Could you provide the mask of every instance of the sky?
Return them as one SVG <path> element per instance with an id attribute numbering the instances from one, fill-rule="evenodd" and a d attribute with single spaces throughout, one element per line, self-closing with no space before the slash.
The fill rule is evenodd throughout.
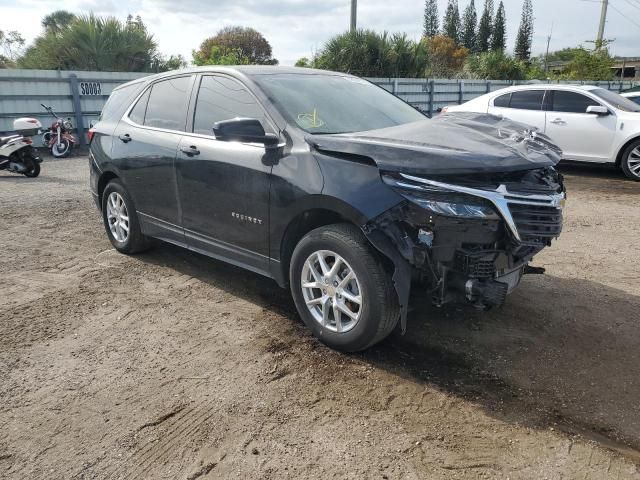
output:
<path id="1" fill-rule="evenodd" d="M 163 55 L 181 54 L 191 61 L 191 51 L 199 46 L 204 39 L 215 34 L 222 27 L 232 25 L 250 26 L 261 32 L 272 45 L 274 55 L 282 65 L 292 65 L 299 57 L 310 57 L 332 36 L 349 28 L 350 0 L 126 0 L 66 0 L 62 3 L 38 0 L 0 0 L 0 31 L 19 30 L 28 41 L 32 41 L 41 31 L 40 20 L 46 14 L 61 8 L 77 13 L 93 12 L 100 15 L 112 15 L 124 20 L 128 14 L 140 15 L 157 42 Z M 546 47 L 547 37 L 553 28 L 551 50 L 582 44 L 595 38 L 599 22 L 601 5 L 599 0 L 533 0 L 535 31 L 533 42 L 533 54 L 543 53 Z M 424 0 L 358 0 L 358 27 L 391 32 L 405 32 L 415 40 L 421 36 L 424 5 Z M 640 0 L 611 0 L 605 32 L 605 38 L 616 39 L 610 48 L 615 55 L 640 57 Z M 504 0 L 507 18 L 508 49 L 512 51 L 520 19 L 522 0 Z M 440 15 L 444 13 L 447 0 L 438 0 Z M 479 14 L 485 0 L 474 0 Z M 470 0 L 459 0 L 461 13 Z"/>

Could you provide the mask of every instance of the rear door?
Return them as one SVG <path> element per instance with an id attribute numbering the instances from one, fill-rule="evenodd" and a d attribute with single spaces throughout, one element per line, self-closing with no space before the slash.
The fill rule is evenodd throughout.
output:
<path id="1" fill-rule="evenodd" d="M 236 79 L 220 74 L 202 74 L 199 78 L 189 132 L 181 140 L 177 158 L 177 168 L 180 200 L 182 207 L 182 223 L 187 241 L 191 248 L 224 258 L 232 262 L 262 273 L 268 271 L 269 187 L 271 167 L 266 157 L 265 145 L 216 140 L 212 128 L 215 122 L 236 118 L 254 118 L 260 120 L 266 132 L 277 133 L 262 107 L 246 86 Z"/>
<path id="2" fill-rule="evenodd" d="M 145 90 L 128 113 L 120 122 L 114 133 L 112 156 L 120 171 L 125 185 L 133 200 L 142 224 L 142 230 L 146 234 L 170 241 L 184 242 L 184 237 L 180 223 L 180 209 L 177 191 L 177 184 L 175 167 L 176 153 L 184 133 L 193 79 L 194 75 L 183 75 L 157 81 Z"/>
<path id="3" fill-rule="evenodd" d="M 603 116 L 586 113 L 588 106 L 605 106 L 597 100 L 585 94 L 566 90 L 550 90 L 549 109 L 547 116 L 546 133 L 563 151 L 563 158 L 574 160 L 600 162 L 608 161 L 616 131 L 617 117 L 613 114 Z"/>
<path id="4" fill-rule="evenodd" d="M 539 131 L 544 132 L 545 127 L 546 113 L 543 108 L 545 93 L 545 89 L 533 89 L 529 90 L 518 90 L 494 98 L 489 107 L 488 113 L 504 116 L 509 119 L 527 124 L 537 128 Z"/>

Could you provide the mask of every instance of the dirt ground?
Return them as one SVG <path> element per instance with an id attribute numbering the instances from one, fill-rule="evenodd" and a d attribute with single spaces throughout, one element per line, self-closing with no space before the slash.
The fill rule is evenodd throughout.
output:
<path id="1" fill-rule="evenodd" d="M 165 244 L 134 258 L 115 253 L 108 241 L 88 189 L 87 158 L 45 162 L 37 180 L 0 173 L 0 478 L 125 478 L 282 478 L 425 479 L 455 478 L 568 479 L 640 478 L 640 239 L 640 185 L 626 180 L 613 169 L 565 167 L 569 193 L 565 230 L 560 240 L 533 261 L 547 268 L 547 275 L 529 275 L 503 308 L 483 313 L 464 307 L 433 308 L 416 291 L 406 336 L 395 336 L 364 354 L 346 355 L 330 351 L 312 338 L 299 320 L 288 293 L 268 279 Z"/>

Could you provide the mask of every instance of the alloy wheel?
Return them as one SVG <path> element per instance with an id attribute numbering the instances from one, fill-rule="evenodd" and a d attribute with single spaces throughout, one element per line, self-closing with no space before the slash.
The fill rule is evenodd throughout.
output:
<path id="1" fill-rule="evenodd" d="M 629 154 L 627 158 L 627 165 L 630 172 L 637 177 L 640 177 L 640 145 L 633 150 Z"/>
<path id="2" fill-rule="evenodd" d="M 362 313 L 363 297 L 358 279 L 352 267 L 337 253 L 327 250 L 322 250 L 312 253 L 303 264 L 301 279 L 301 286 L 305 303 L 315 320 L 328 330 L 338 333 L 344 333 L 354 328 L 358 322 Z"/>
<path id="3" fill-rule="evenodd" d="M 107 199 L 107 218 L 110 231 L 115 240 L 119 242 L 126 242 L 129 235 L 129 218 L 127 208 L 123 198 L 118 192 L 112 192 Z"/>

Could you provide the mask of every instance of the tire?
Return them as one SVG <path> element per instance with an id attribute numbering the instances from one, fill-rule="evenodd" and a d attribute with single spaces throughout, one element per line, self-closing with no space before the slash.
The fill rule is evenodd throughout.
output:
<path id="1" fill-rule="evenodd" d="M 367 241 L 360 229 L 350 224 L 336 224 L 313 230 L 300 240 L 294 250 L 290 265 L 290 285 L 293 298 L 301 318 L 317 338 L 331 348 L 347 352 L 355 352 L 367 349 L 385 338 L 392 332 L 398 321 L 400 313 L 398 299 L 392 283 L 391 275 L 386 271 L 379 255 Z M 335 266 L 336 255 L 340 257 L 338 272 L 328 283 L 321 282 L 332 274 L 325 272 Z M 341 286 L 346 280 L 348 271 L 352 271 L 356 278 Z M 356 319 L 343 312 L 341 308 L 346 307 L 352 314 L 356 314 Z M 322 269 L 318 255 L 323 256 L 326 268 Z M 336 322 L 336 308 L 338 308 L 339 322 Z M 348 299 L 360 300 L 360 305 Z M 337 303 L 342 306 L 333 308 Z M 303 280 L 308 287 L 303 287 Z M 326 318 L 322 315 L 328 311 Z"/>
<path id="2" fill-rule="evenodd" d="M 640 140 L 636 140 L 627 147 L 623 153 L 621 161 L 621 167 L 625 175 L 630 179 L 636 181 L 640 181 Z"/>
<path id="3" fill-rule="evenodd" d="M 105 188 L 102 197 L 102 209 L 103 221 L 107 235 L 115 249 L 121 253 L 130 254 L 141 252 L 148 249 L 150 245 L 148 237 L 144 236 L 141 231 L 139 221 L 131 198 L 122 184 L 119 180 L 115 179 L 109 182 Z M 124 216 L 128 219 L 124 221 Z"/>
<path id="4" fill-rule="evenodd" d="M 60 143 L 61 147 L 59 147 L 57 142 L 52 145 L 51 150 L 52 155 L 56 158 L 65 158 L 69 156 L 71 151 L 71 142 L 65 138 L 61 138 Z"/>
<path id="5" fill-rule="evenodd" d="M 40 164 L 36 161 L 32 159 L 31 158 L 31 163 L 28 167 L 28 170 L 23 174 L 27 177 L 33 178 L 37 177 L 40 173 L 41 167 L 40 169 Z"/>

